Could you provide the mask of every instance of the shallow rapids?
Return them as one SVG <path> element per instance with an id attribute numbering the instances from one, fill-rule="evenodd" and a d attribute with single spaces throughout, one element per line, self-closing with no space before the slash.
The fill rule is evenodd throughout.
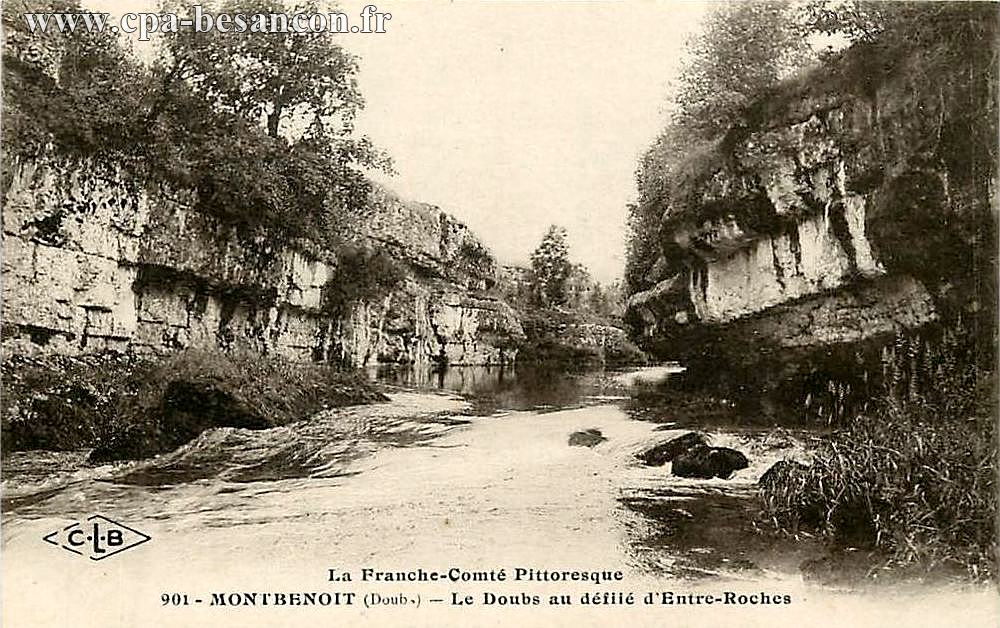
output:
<path id="1" fill-rule="evenodd" d="M 83 607 L 90 625 L 133 625 L 159 605 L 162 593 L 210 591 L 359 590 L 359 585 L 329 582 L 329 570 L 485 569 L 619 570 L 626 574 L 619 592 L 670 588 L 687 591 L 764 589 L 792 595 L 801 604 L 838 593 L 804 583 L 798 567 L 817 547 L 757 534 L 752 526 L 756 480 L 775 460 L 802 453 L 797 438 L 759 430 L 708 430 L 714 444 L 740 449 L 752 463 L 729 479 L 688 480 L 670 476 L 668 467 L 645 467 L 635 454 L 684 431 L 670 424 L 636 420 L 623 407 L 628 384 L 615 375 L 559 383 L 578 392 L 560 408 L 543 396 L 503 409 L 494 392 L 488 404 L 442 391 L 397 391 L 388 403 L 331 410 L 305 421 L 270 430 L 213 429 L 174 452 L 145 461 L 92 467 L 83 464 L 86 452 L 15 454 L 4 461 L 3 495 L 4 611 L 16 616 L 45 613 L 39 620 L 58 624 Z M 112 561 L 90 564 L 40 541 L 46 533 L 95 512 L 140 528 L 151 541 Z M 606 625 L 629 616 L 636 625 L 662 625 L 671 615 L 630 607 L 620 616 L 594 612 L 583 625 Z M 164 609 L 162 625 L 201 625 L 220 621 L 211 608 Z M 405 592 L 432 597 L 482 595 L 482 586 L 418 583 Z M 413 626 L 456 620 L 443 605 L 414 615 L 384 615 Z M 558 583 L 523 590 L 509 582 L 490 590 L 496 596 L 542 595 L 566 588 Z M 548 625 L 559 619 L 550 608 L 507 618 L 515 624 Z M 282 626 L 333 622 L 329 610 L 305 609 Z M 238 618 L 241 626 L 274 625 L 277 614 L 244 609 Z M 45 590 L 60 590 L 61 602 L 43 610 L 22 607 Z M 841 606 L 880 609 L 880 597 L 858 595 L 836 602 Z M 773 609 L 760 609 L 745 625 L 769 625 L 783 617 Z M 604 438 L 588 446 L 570 446 L 571 434 L 588 430 Z M 991 613 L 980 590 L 972 590 L 956 599 Z M 479 605 L 463 617 L 471 624 L 488 622 L 488 610 Z M 334 617 L 358 619 L 370 610 L 339 609 Z M 905 609 L 920 626 L 919 606 Z M 518 395 L 516 385 L 502 393 Z"/>

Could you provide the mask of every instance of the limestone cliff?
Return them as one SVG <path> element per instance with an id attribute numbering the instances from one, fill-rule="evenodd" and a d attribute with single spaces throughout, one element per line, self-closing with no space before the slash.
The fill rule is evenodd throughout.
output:
<path id="1" fill-rule="evenodd" d="M 304 241 L 284 241 L 261 229 L 246 233 L 198 212 L 190 195 L 153 188 L 131 180 L 113 167 L 51 159 L 40 161 L 14 161 L 5 171 L 3 221 L 3 345 L 5 353 L 85 353 L 107 350 L 160 355 L 187 346 L 225 346 L 244 344 L 299 360 L 340 361 L 361 366 L 379 361 L 478 364 L 511 362 L 522 330 L 510 307 L 484 290 L 494 284 L 495 262 L 464 225 L 434 206 L 403 202 L 385 190 L 374 189 L 366 215 L 349 217 L 344 225 L 355 242 L 379 243 L 406 267 L 406 279 L 384 299 L 353 302 L 347 312 L 335 316 L 324 305 L 324 294 L 338 267 L 338 248 Z"/>
<path id="2" fill-rule="evenodd" d="M 651 268 L 653 288 L 630 296 L 629 317 L 646 341 L 677 357 L 690 359 L 721 345 L 749 360 L 762 353 L 848 345 L 963 312 L 972 315 L 990 310 L 995 302 L 995 210 L 990 207 L 995 194 L 996 83 L 995 60 L 989 51 L 966 55 L 949 42 L 891 59 L 881 59 L 862 47 L 789 82 L 747 110 L 746 122 L 689 157 L 673 175 L 660 229 L 661 259 Z"/>

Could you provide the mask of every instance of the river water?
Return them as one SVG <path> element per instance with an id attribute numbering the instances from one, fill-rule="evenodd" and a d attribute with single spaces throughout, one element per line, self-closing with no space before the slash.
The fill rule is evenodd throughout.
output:
<path id="1" fill-rule="evenodd" d="M 177 451 L 144 461 L 95 467 L 84 464 L 87 452 L 19 452 L 3 460 L 3 624 L 43 626 L 352 625 L 367 618 L 399 625 L 620 625 L 707 624 L 770 625 L 792 621 L 802 625 L 830 625 L 830 608 L 853 614 L 855 626 L 907 621 L 909 625 L 935 625 L 942 612 L 963 612 L 964 625 L 996 625 L 997 607 L 990 590 L 950 585 L 839 589 L 804 579 L 800 564 L 823 553 L 817 542 L 782 539 L 753 530 L 756 479 L 777 459 L 803 457 L 807 430 L 773 429 L 644 401 L 641 392 L 668 385 L 681 369 L 671 365 L 642 369 L 569 373 L 548 369 L 452 368 L 444 372 L 416 369 L 372 372 L 391 389 L 388 403 L 326 411 L 306 421 L 267 430 L 213 429 Z M 714 442 L 746 453 L 752 464 L 729 479 L 685 480 L 639 463 L 635 454 L 692 428 L 707 430 Z M 596 587 L 577 582 L 360 582 L 361 569 L 511 571 L 518 566 L 547 570 L 621 570 L 623 581 Z M 93 562 L 42 541 L 44 535 L 97 513 L 146 533 L 152 540 L 108 560 Z M 208 604 L 213 592 L 322 591 L 407 597 L 411 605 L 222 608 Z M 579 596 L 586 593 L 766 593 L 791 595 L 792 605 L 720 605 L 692 607 L 616 603 L 581 607 Z M 541 596 L 541 605 L 489 603 L 487 595 Z M 546 604 L 549 595 L 570 594 L 575 603 L 571 610 Z M 205 600 L 185 605 L 160 604 L 165 593 Z M 352 582 L 330 582 L 330 570 L 354 575 Z M 587 431 L 599 437 L 571 445 L 571 434 Z M 411 608 L 416 595 L 423 607 Z"/>

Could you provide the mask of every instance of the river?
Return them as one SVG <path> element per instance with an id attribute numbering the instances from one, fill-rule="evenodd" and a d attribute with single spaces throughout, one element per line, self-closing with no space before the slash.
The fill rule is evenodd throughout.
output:
<path id="1" fill-rule="evenodd" d="M 699 414 L 637 401 L 637 392 L 673 377 L 680 369 L 672 365 L 644 369 L 568 373 L 547 369 L 459 368 L 376 372 L 391 390 L 389 403 L 328 410 L 306 421 L 267 430 L 212 429 L 177 451 L 144 461 L 94 467 L 85 464 L 86 452 L 18 452 L 3 460 L 3 618 L 32 618 L 31 626 L 263 626 L 352 625 L 367 619 L 400 625 L 622 625 L 772 625 L 792 621 L 800 625 L 830 625 L 829 609 L 853 615 L 853 625 L 937 625 L 942 613 L 962 612 L 963 625 L 997 625 L 996 593 L 980 587 L 946 584 L 840 588 L 805 580 L 799 565 L 823 551 L 815 542 L 782 539 L 753 530 L 755 481 L 776 459 L 801 456 L 807 432 L 717 421 L 710 425 L 692 424 Z M 695 427 L 707 430 L 715 443 L 744 451 L 752 464 L 729 479 L 685 480 L 637 462 L 636 453 Z M 361 582 L 361 569 L 511 572 L 518 566 L 543 570 L 621 570 L 624 580 L 594 587 L 578 582 Z M 141 531 L 152 539 L 111 559 L 94 562 L 42 541 L 45 535 L 97 513 Z M 689 593 L 789 595 L 792 604 L 647 605 L 611 596 L 611 604 L 581 605 L 580 595 L 587 593 Z M 360 596 L 352 606 L 212 607 L 213 592 L 354 592 Z M 359 600 L 373 593 L 410 604 L 365 606 Z M 189 605 L 161 604 L 165 593 L 190 596 Z M 548 595 L 571 594 L 571 608 L 550 605 Z M 571 446 L 571 434 L 587 431 L 600 437 Z M 529 602 L 502 606 L 486 594 Z M 352 581 L 330 582 L 329 572 L 351 574 Z"/>

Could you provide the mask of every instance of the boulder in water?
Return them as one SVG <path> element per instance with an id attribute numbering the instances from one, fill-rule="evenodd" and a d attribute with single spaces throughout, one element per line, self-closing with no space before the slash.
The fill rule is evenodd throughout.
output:
<path id="1" fill-rule="evenodd" d="M 672 462 L 672 474 L 680 477 L 709 479 L 714 477 L 729 478 L 737 470 L 749 467 L 749 462 L 745 455 L 734 449 L 723 447 L 712 447 L 704 445 L 698 445 L 676 456 Z"/>
<path id="2" fill-rule="evenodd" d="M 691 432 L 659 444 L 637 456 L 648 466 L 661 466 L 673 460 L 679 455 L 697 446 L 707 446 L 707 440 L 703 434 L 696 432 Z"/>
<path id="3" fill-rule="evenodd" d="M 572 433 L 569 438 L 569 446 L 578 446 L 593 447 L 607 440 L 598 429 L 591 428 L 587 430 Z"/>

